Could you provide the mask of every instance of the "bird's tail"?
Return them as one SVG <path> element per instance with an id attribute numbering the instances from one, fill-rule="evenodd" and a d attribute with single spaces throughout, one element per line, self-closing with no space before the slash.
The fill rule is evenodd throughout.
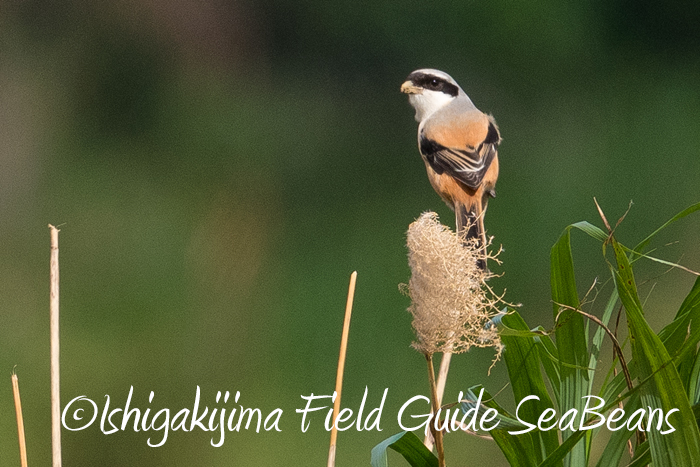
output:
<path id="1" fill-rule="evenodd" d="M 477 260 L 477 265 L 481 270 L 486 270 L 486 247 L 487 243 L 486 234 L 484 226 L 484 216 L 486 209 L 486 203 L 483 204 L 477 203 L 471 206 L 466 206 L 457 202 L 455 208 L 457 231 L 459 235 L 463 235 L 468 242 L 471 239 L 476 239 L 477 247 L 481 249 L 482 259 Z"/>

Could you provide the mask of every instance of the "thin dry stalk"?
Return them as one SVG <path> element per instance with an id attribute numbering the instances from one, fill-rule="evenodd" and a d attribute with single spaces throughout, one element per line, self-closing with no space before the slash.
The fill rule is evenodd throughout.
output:
<path id="1" fill-rule="evenodd" d="M 597 317 L 577 308 L 555 302 L 554 303 L 561 308 L 557 316 L 555 321 L 558 321 L 559 316 L 564 309 L 570 310 L 580 314 L 599 325 L 610 338 L 613 345 L 614 353 L 617 355 L 622 368 L 627 386 L 629 390 L 633 389 L 633 385 L 630 373 L 620 345 L 614 333 Z"/>
<path id="2" fill-rule="evenodd" d="M 431 390 L 431 394 L 432 410 L 434 414 L 438 414 L 439 407 L 436 382 L 435 379 L 434 368 L 432 354 L 424 354 L 427 362 L 429 382 Z M 443 433 L 435 428 L 435 418 L 431 419 L 430 427 L 433 437 L 437 454 L 439 467 L 445 467 L 443 439 Z"/>
<path id="3" fill-rule="evenodd" d="M 27 467 L 28 464 L 27 459 L 25 436 L 21 402 L 17 375 L 13 372 L 11 379 L 12 380 L 13 392 L 16 414 L 18 433 L 21 467 Z"/>
<path id="4" fill-rule="evenodd" d="M 558 321 L 559 316 L 564 309 L 569 309 L 582 315 L 593 321 L 601 327 L 608 335 L 611 339 L 613 346 L 614 356 L 616 354 L 621 365 L 622 369 L 628 389 L 632 390 L 633 386 L 631 376 L 629 371 L 620 345 L 615 335 L 600 319 L 577 308 L 555 302 L 554 303 L 561 308 L 555 320 Z M 645 435 L 639 429 L 636 431 L 637 445 L 640 445 L 645 439 Z M 628 442 L 628 446 L 631 450 L 631 443 Z"/>
<path id="5" fill-rule="evenodd" d="M 333 408 L 333 425 L 331 433 L 329 453 L 327 467 L 334 467 L 335 465 L 337 434 L 336 420 L 340 409 L 342 386 L 346 353 L 349 334 L 349 331 L 357 274 L 355 270 L 351 275 L 346 305 L 344 323 L 343 327 L 336 379 L 336 388 L 335 386 L 336 397 Z"/>
<path id="6" fill-rule="evenodd" d="M 440 367 L 438 373 L 437 386 L 438 406 L 441 406 L 446 384 L 447 376 L 449 371 L 452 354 L 451 352 L 445 352 L 442 357 Z"/>
<path id="7" fill-rule="evenodd" d="M 438 407 L 442 406 L 442 398 L 443 398 L 452 355 L 452 352 L 445 352 L 442 357 L 440 367 L 438 372 L 437 387 L 437 393 Z M 431 451 L 433 447 L 433 439 L 429 432 L 425 434 L 424 441 L 424 445 Z"/>
<path id="8" fill-rule="evenodd" d="M 50 271 L 50 336 L 51 358 L 51 403 L 52 425 L 52 451 L 53 467 L 61 467 L 62 463 L 61 455 L 60 406 L 60 397 L 59 340 L 59 261 L 58 236 L 59 230 L 52 225 L 49 225 L 51 240 Z"/>

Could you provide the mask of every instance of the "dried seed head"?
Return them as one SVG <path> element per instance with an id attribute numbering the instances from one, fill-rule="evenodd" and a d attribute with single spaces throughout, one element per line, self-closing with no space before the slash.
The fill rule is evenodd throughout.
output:
<path id="1" fill-rule="evenodd" d="M 417 339 L 413 344 L 414 348 L 425 354 L 440 352 L 462 353 L 473 347 L 495 347 L 499 358 L 502 347 L 497 330 L 490 320 L 498 313 L 497 306 L 502 298 L 494 296 L 485 281 L 493 274 L 477 267 L 477 259 L 485 260 L 486 249 L 479 248 L 475 240 L 462 238 L 440 223 L 436 213 L 428 212 L 423 214 L 409 226 L 407 237 L 409 263 L 412 273 L 408 286 L 402 283 L 402 288 L 413 301 L 408 309 L 413 317 L 413 326 Z M 496 260 L 494 255 L 488 259 Z"/>

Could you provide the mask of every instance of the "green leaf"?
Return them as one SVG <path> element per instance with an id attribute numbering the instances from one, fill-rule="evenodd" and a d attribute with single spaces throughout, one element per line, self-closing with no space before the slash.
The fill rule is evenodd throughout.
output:
<path id="1" fill-rule="evenodd" d="M 700 278 L 698 278 L 690 292 L 682 303 L 676 316 L 673 321 L 663 328 L 659 333 L 659 337 L 663 341 L 668 352 L 673 356 L 677 356 L 689 351 L 694 350 L 700 340 Z"/>
<path id="2" fill-rule="evenodd" d="M 510 467 L 536 467 L 536 458 L 530 434 L 514 435 L 509 434 L 508 431 L 513 431 L 525 429 L 527 427 L 515 419 L 504 409 L 498 405 L 491 395 L 487 391 L 483 390 L 482 400 L 481 406 L 484 412 L 487 408 L 492 408 L 498 411 L 498 415 L 496 419 L 499 421 L 498 427 L 489 431 L 489 433 L 501 450 L 508 461 Z M 473 401 L 479 400 L 475 394 L 483 389 L 479 385 L 468 390 L 468 398 Z M 462 403 L 462 411 L 472 410 L 477 404 L 474 403 Z M 477 412 L 482 413 L 481 409 Z"/>
<path id="3" fill-rule="evenodd" d="M 619 465 L 620 460 L 626 449 L 627 442 L 635 432 L 625 429 L 620 429 L 612 433 L 595 467 L 606 467 Z M 624 403 L 624 409 L 626 413 L 632 413 L 639 408 L 639 396 L 636 392 Z M 621 422 L 625 422 L 624 418 Z"/>
<path id="4" fill-rule="evenodd" d="M 582 221 L 571 225 L 570 227 L 574 227 L 586 233 L 592 237 L 600 241 L 604 242 L 608 239 L 608 235 L 601 229 L 591 224 L 586 221 Z"/>
<path id="5" fill-rule="evenodd" d="M 700 210 L 700 203 L 697 203 L 690 206 L 684 210 L 674 216 L 651 234 L 639 243 L 634 249 L 637 252 L 642 252 L 642 251 L 658 233 L 669 225 L 687 216 L 688 215 Z M 636 258 L 632 257 L 631 259 L 632 261 Z"/>
<path id="6" fill-rule="evenodd" d="M 575 432 L 541 463 L 538 467 L 552 467 L 565 458 L 575 445 L 585 436 L 591 431 L 589 430 L 582 430 Z M 639 385 L 610 401 L 602 408 L 597 411 L 600 413 L 605 413 L 622 402 L 629 398 L 632 398 L 640 392 L 640 387 Z M 584 422 L 587 424 L 594 422 L 596 418 L 592 417 Z M 635 406 L 634 400 L 631 405 Z M 609 467 L 605 465 L 601 467 Z"/>
<path id="7" fill-rule="evenodd" d="M 498 405 L 489 392 L 484 389 L 480 384 L 468 389 L 464 396 L 466 399 L 461 401 L 460 406 L 462 413 L 466 414 L 472 411 L 472 415 L 467 419 L 465 419 L 465 423 L 469 423 L 472 419 L 479 420 L 484 413 L 490 409 L 495 409 L 497 413 L 491 424 L 499 423 L 497 429 L 508 431 L 522 430 L 528 428 L 512 416 L 504 409 Z M 479 399 L 477 392 L 481 395 L 481 403 L 477 406 Z M 477 422 L 476 424 L 475 431 L 479 429 Z"/>
<path id="8" fill-rule="evenodd" d="M 387 449 L 390 448 L 402 455 L 407 462 L 413 467 L 438 467 L 438 458 L 424 446 L 421 440 L 414 433 L 404 431 L 388 438 L 374 447 L 371 452 L 371 465 L 374 467 L 388 467 Z"/>
<path id="9" fill-rule="evenodd" d="M 648 441 L 646 441 L 639 446 L 638 446 L 634 454 L 634 457 L 632 461 L 627 467 L 644 467 L 648 465 L 652 460 L 651 452 L 650 450 Z"/>
<path id="10" fill-rule="evenodd" d="M 690 403 L 694 406 L 700 402 L 700 351 L 696 356 L 691 373 L 689 377 L 688 386 L 688 396 Z"/>
<path id="11" fill-rule="evenodd" d="M 620 298 L 625 308 L 629 329 L 633 355 L 640 377 L 643 381 L 640 393 L 642 407 L 648 407 L 652 410 L 659 408 L 666 414 L 673 409 L 677 409 L 672 418 L 676 431 L 663 435 L 657 430 L 650 430 L 648 434 L 652 461 L 655 467 L 700 466 L 700 433 L 681 380 L 669 354 L 659 337 L 653 332 L 644 318 L 640 299 L 639 299 L 632 269 L 623 247 L 613 238 L 611 240 L 617 262 L 617 269 L 612 271 Z"/>
<path id="12" fill-rule="evenodd" d="M 640 258 L 645 258 L 655 262 L 683 270 L 700 277 L 700 273 L 699 273 L 677 263 L 672 262 L 651 256 L 647 254 L 640 253 L 633 249 L 628 248 L 623 246 L 624 251 L 630 253 L 630 258 L 634 257 L 636 259 L 630 261 L 630 263 L 634 263 Z"/>
<path id="13" fill-rule="evenodd" d="M 495 442 L 496 442 L 506 458 L 510 467 L 534 467 L 538 464 L 534 462 L 532 457 L 526 454 L 532 451 L 532 445 L 528 434 L 520 435 L 512 435 L 504 430 L 492 430 L 491 435 Z"/>
<path id="14" fill-rule="evenodd" d="M 592 348 L 590 360 L 588 365 L 589 367 L 589 380 L 593 380 L 598 358 L 603 341 L 606 335 L 605 331 L 602 327 L 598 326 L 593 338 Z M 601 321 L 605 327 L 607 326 L 614 310 L 619 297 L 617 291 L 614 289 L 604 311 Z"/>
<path id="15" fill-rule="evenodd" d="M 697 403 L 692 406 L 692 409 L 697 422 L 700 426 L 700 404 L 698 403 Z"/>
<path id="16" fill-rule="evenodd" d="M 675 319 L 661 330 L 658 335 L 670 355 L 676 360 L 682 356 L 693 351 L 700 340 L 700 279 L 698 279 L 680 307 Z M 606 401 L 625 390 L 624 374 L 619 373 L 610 383 L 604 386 L 601 397 Z M 637 377 L 636 363 L 633 359 L 627 362 L 633 380 Z M 700 363 L 698 363 L 698 371 L 700 377 Z M 694 325 L 691 323 L 699 323 Z"/>
<path id="17" fill-rule="evenodd" d="M 572 409 L 577 409 L 581 414 L 585 403 L 584 396 L 590 394 L 590 385 L 587 367 L 589 362 L 587 329 L 582 316 L 574 310 L 580 307 L 576 286 L 570 240 L 570 225 L 551 249 L 551 284 L 554 318 L 558 317 L 555 337 L 560 363 L 559 367 L 561 380 L 559 406 L 560 414 Z M 587 446 L 583 443 L 574 447 L 564 463 L 570 467 L 585 467 L 587 463 Z M 563 435 L 564 439 L 574 435 L 571 430 L 564 430 Z M 574 309 L 564 309 L 560 314 L 560 304 Z"/>
<path id="18" fill-rule="evenodd" d="M 523 404 L 521 411 L 517 414 L 519 419 L 527 422 L 536 424 L 539 417 L 543 411 L 554 406 L 546 388 L 540 368 L 540 358 L 534 337 L 508 336 L 502 336 L 502 342 L 505 346 L 504 357 L 507 366 L 515 400 L 517 405 L 524 398 L 532 395 L 537 396 L 540 400 L 530 400 Z M 534 431 L 524 435 L 531 438 L 530 442 L 534 456 L 531 460 L 533 464 L 537 464 L 557 448 L 559 444 L 557 433 L 553 430 L 544 432 Z M 502 316 L 503 324 L 512 329 L 526 331 L 528 327 L 520 315 L 516 311 Z"/>
<path id="19" fill-rule="evenodd" d="M 539 337 L 547 334 L 545 331 L 540 329 L 536 329 L 532 330 L 528 329 L 522 330 L 516 330 L 502 324 L 499 324 L 498 327 L 500 336 L 517 337 L 522 337 L 526 338 L 533 337 Z"/>
<path id="20" fill-rule="evenodd" d="M 609 382 L 602 387 L 600 393 L 600 397 L 607 401 L 611 400 L 628 389 L 624 375 L 621 371 Z M 634 359 L 628 361 L 628 369 L 633 382 L 637 377 L 637 368 Z"/>
<path id="21" fill-rule="evenodd" d="M 557 350 L 555 345 L 547 334 L 542 336 L 535 337 L 535 342 L 537 346 L 541 364 L 544 369 L 554 393 L 555 398 L 558 402 L 560 398 L 559 392 L 560 388 L 559 360 L 556 356 Z"/>
<path id="22" fill-rule="evenodd" d="M 561 464 L 561 461 L 576 447 L 579 442 L 589 431 L 577 431 L 570 436 L 551 454 L 541 463 L 537 467 L 554 467 Z"/>

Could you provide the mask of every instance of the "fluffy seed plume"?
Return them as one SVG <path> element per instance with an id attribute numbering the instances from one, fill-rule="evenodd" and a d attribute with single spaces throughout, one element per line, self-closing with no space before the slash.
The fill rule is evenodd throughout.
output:
<path id="1" fill-rule="evenodd" d="M 408 286 L 402 283 L 402 288 L 413 301 L 408 309 L 413 317 L 413 326 L 417 339 L 413 344 L 414 348 L 428 356 L 438 352 L 462 353 L 473 347 L 494 347 L 499 358 L 502 347 L 497 331 L 491 320 L 498 312 L 496 306 L 502 300 L 492 293 L 485 281 L 493 275 L 477 266 L 477 259 L 485 260 L 484 254 L 475 241 L 465 240 L 440 223 L 435 212 L 426 212 L 410 225 L 407 234 L 408 258 L 412 274 Z M 489 259 L 498 261 L 492 255 Z"/>

